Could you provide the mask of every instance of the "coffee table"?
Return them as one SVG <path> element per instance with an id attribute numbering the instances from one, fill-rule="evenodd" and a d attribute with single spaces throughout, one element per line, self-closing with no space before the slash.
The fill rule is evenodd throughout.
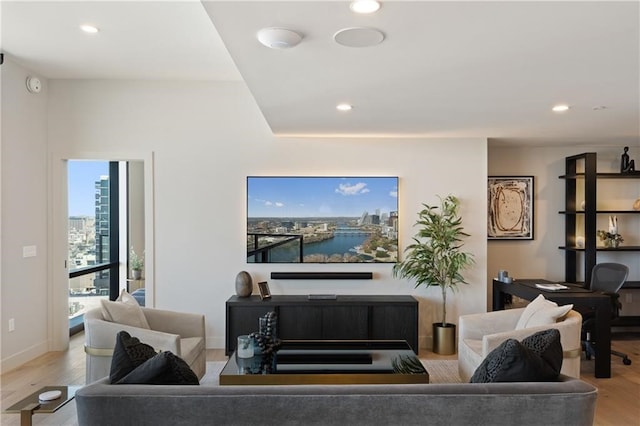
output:
<path id="1" fill-rule="evenodd" d="M 429 375 L 417 356 L 406 341 L 402 340 L 285 340 L 276 354 L 271 357 L 257 355 L 251 358 L 238 358 L 235 350 L 218 376 L 220 385 L 286 385 L 319 384 L 396 384 L 429 383 Z"/>
<path id="2" fill-rule="evenodd" d="M 65 405 L 75 397 L 75 393 L 81 386 L 46 386 L 26 397 L 5 410 L 6 413 L 20 413 L 21 417 L 20 426 L 32 426 L 32 415 L 35 413 L 44 413 L 46 414 L 53 413 Z M 43 402 L 39 401 L 39 395 L 45 392 L 56 390 L 61 391 L 61 396 L 54 400 Z"/>

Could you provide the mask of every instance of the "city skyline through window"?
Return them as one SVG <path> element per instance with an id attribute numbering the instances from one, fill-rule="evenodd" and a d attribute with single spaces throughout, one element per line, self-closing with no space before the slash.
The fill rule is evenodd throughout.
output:
<path id="1" fill-rule="evenodd" d="M 110 228 L 109 205 L 109 161 L 85 161 L 69 160 L 67 169 L 68 219 L 68 269 L 70 273 L 69 284 L 69 328 L 74 330 L 82 326 L 84 312 L 100 304 L 99 300 L 109 296 L 110 269 L 84 273 L 81 269 L 93 267 L 109 262 L 109 236 Z"/>

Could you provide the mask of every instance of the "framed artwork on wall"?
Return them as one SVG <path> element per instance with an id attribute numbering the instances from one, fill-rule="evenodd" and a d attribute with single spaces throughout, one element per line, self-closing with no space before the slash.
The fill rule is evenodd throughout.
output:
<path id="1" fill-rule="evenodd" d="M 487 235 L 489 240 L 534 240 L 534 176 L 489 176 L 488 181 L 488 214 Z"/>

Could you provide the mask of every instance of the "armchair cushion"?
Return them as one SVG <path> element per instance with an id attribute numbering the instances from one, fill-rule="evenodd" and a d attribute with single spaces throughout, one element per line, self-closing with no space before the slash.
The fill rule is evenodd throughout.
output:
<path id="1" fill-rule="evenodd" d="M 104 319 L 108 321 L 140 328 L 150 329 L 149 324 L 141 308 L 132 296 L 133 303 L 127 298 L 122 299 L 122 301 L 111 301 L 103 299 L 100 300 Z"/>
<path id="2" fill-rule="evenodd" d="M 471 378 L 470 383 L 515 382 L 528 382 L 551 381 L 557 380 L 559 375 L 562 362 L 562 349 L 560 341 L 560 332 L 556 329 L 549 329 L 530 336 L 521 342 L 515 339 L 507 339 L 491 352 L 487 356 L 476 370 Z"/>
<path id="3" fill-rule="evenodd" d="M 572 304 L 565 305 L 558 307 L 557 303 L 545 299 L 543 295 L 541 294 L 528 304 L 524 310 L 516 325 L 516 330 L 551 324 L 555 323 L 558 319 L 563 317 L 573 308 Z"/>
<path id="4" fill-rule="evenodd" d="M 111 368 L 109 376 L 111 383 L 117 383 L 135 369 L 146 361 L 154 357 L 157 354 L 153 347 L 142 342 L 137 338 L 131 336 L 127 331 L 120 331 L 116 336 L 116 342 L 113 355 L 111 362 Z"/>

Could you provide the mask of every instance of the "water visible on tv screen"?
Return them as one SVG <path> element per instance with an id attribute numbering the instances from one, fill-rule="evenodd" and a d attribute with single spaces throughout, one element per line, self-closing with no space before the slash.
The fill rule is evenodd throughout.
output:
<path id="1" fill-rule="evenodd" d="M 251 176 L 247 179 L 247 263 L 395 263 L 398 258 L 398 177 L 317 177 Z"/>

